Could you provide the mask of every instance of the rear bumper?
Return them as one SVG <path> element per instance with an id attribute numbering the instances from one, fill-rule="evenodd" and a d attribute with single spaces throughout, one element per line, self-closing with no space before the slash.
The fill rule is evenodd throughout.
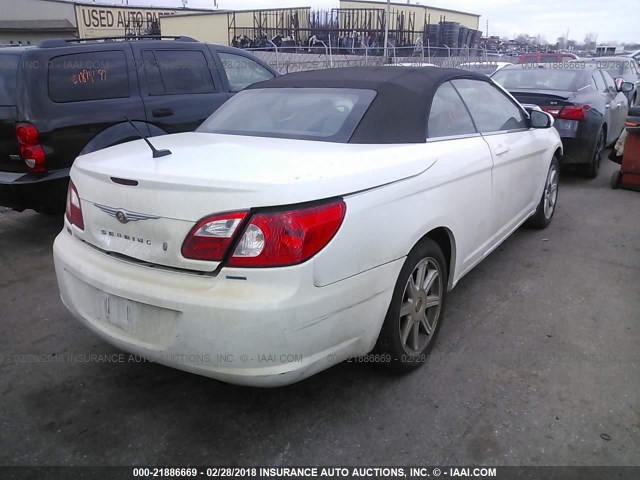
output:
<path id="1" fill-rule="evenodd" d="M 20 210 L 25 209 L 32 209 L 42 211 L 63 211 L 64 208 L 69 177 L 69 169 L 63 169 L 40 174 L 24 173 L 0 172 L 0 206 L 8 207 Z"/>
<path id="2" fill-rule="evenodd" d="M 254 386 L 271 387 L 294 383 L 351 357 L 368 353 L 375 344 L 391 298 L 396 279 L 404 259 L 398 260 L 325 287 L 316 287 L 313 283 L 313 260 L 299 266 L 276 269 L 224 269 L 216 279 L 155 269 L 113 258 L 74 237 L 65 227 L 54 243 L 54 260 L 62 301 L 76 318 L 103 339 L 123 350 L 165 365 L 232 383 Z"/>
<path id="3" fill-rule="evenodd" d="M 592 157 L 595 146 L 595 140 L 578 137 L 574 138 L 566 138 L 561 138 L 563 146 L 563 154 L 560 160 L 561 164 L 585 164 L 590 162 Z"/>

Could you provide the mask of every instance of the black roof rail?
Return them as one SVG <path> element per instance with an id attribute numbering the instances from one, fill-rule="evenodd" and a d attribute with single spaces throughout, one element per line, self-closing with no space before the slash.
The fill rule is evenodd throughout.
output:
<path id="1" fill-rule="evenodd" d="M 105 37 L 85 38 L 63 39 L 51 39 L 42 41 L 37 45 L 41 48 L 47 48 L 64 47 L 70 44 L 76 44 L 94 42 L 110 43 L 117 41 L 148 41 L 169 39 L 170 40 L 186 42 L 199 42 L 195 39 L 187 36 L 174 36 L 152 35 L 145 35 L 143 36 L 117 36 Z"/>

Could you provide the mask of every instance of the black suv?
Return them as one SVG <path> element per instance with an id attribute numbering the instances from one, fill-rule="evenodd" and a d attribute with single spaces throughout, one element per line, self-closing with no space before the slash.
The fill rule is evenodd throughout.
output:
<path id="1" fill-rule="evenodd" d="M 47 40 L 36 46 L 0 47 L 0 205 L 20 210 L 30 208 L 43 213 L 63 212 L 70 167 L 78 155 L 139 138 L 133 127 L 125 120 L 126 115 L 144 135 L 154 136 L 193 130 L 236 92 L 253 83 L 273 78 L 278 73 L 254 56 L 235 48 L 201 43 L 186 37 L 155 37 L 151 38 L 116 38 L 81 40 Z"/>

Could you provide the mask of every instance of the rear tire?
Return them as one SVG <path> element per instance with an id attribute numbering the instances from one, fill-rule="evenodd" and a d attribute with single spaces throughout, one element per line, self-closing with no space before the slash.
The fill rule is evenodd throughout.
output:
<path id="1" fill-rule="evenodd" d="M 537 207 L 535 214 L 528 220 L 527 225 L 533 228 L 540 229 L 544 229 L 550 224 L 556 209 L 558 195 L 559 177 L 559 163 L 557 157 L 554 156 L 550 165 L 547 176 L 542 197 Z"/>
<path id="2" fill-rule="evenodd" d="M 604 129 L 601 129 L 598 135 L 596 142 L 595 148 L 589 163 L 580 166 L 581 168 L 581 173 L 587 178 L 596 178 L 598 174 L 603 152 L 605 148 L 606 141 Z"/>
<path id="3" fill-rule="evenodd" d="M 409 254 L 402 268 L 395 286 L 391 302 L 377 342 L 377 351 L 383 354 L 386 366 L 397 372 L 406 372 L 416 369 L 426 361 L 428 355 L 435 343 L 444 315 L 448 273 L 444 256 L 438 244 L 427 237 L 419 243 Z"/>
<path id="4" fill-rule="evenodd" d="M 611 178 L 611 188 L 613 189 L 617 189 L 620 187 L 621 183 L 621 172 L 620 170 L 616 170 L 613 174 Z"/>

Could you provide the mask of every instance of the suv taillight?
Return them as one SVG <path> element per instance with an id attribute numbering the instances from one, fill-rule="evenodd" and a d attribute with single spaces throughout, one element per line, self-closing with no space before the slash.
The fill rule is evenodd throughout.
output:
<path id="1" fill-rule="evenodd" d="M 46 171 L 46 155 L 43 147 L 39 142 L 39 133 L 37 129 L 34 125 L 27 123 L 17 123 L 15 131 L 19 146 L 19 153 L 26 164 L 32 172 L 42 172 Z"/>
<path id="2" fill-rule="evenodd" d="M 84 223 L 80 200 L 78 192 L 71 179 L 69 182 L 66 205 L 66 217 L 69 222 L 81 230 L 84 230 Z"/>
<path id="3" fill-rule="evenodd" d="M 346 204 L 341 200 L 325 204 L 274 212 L 264 212 L 253 214 L 245 228 L 241 232 L 237 229 L 248 213 L 242 212 L 215 215 L 204 219 L 195 226 L 187 237 L 182 248 L 182 255 L 187 258 L 212 261 L 221 261 L 236 236 L 241 235 L 233 253 L 228 260 L 228 265 L 238 267 L 275 267 L 295 265 L 305 262 L 323 249 L 335 235 L 342 223 L 346 210 Z"/>

